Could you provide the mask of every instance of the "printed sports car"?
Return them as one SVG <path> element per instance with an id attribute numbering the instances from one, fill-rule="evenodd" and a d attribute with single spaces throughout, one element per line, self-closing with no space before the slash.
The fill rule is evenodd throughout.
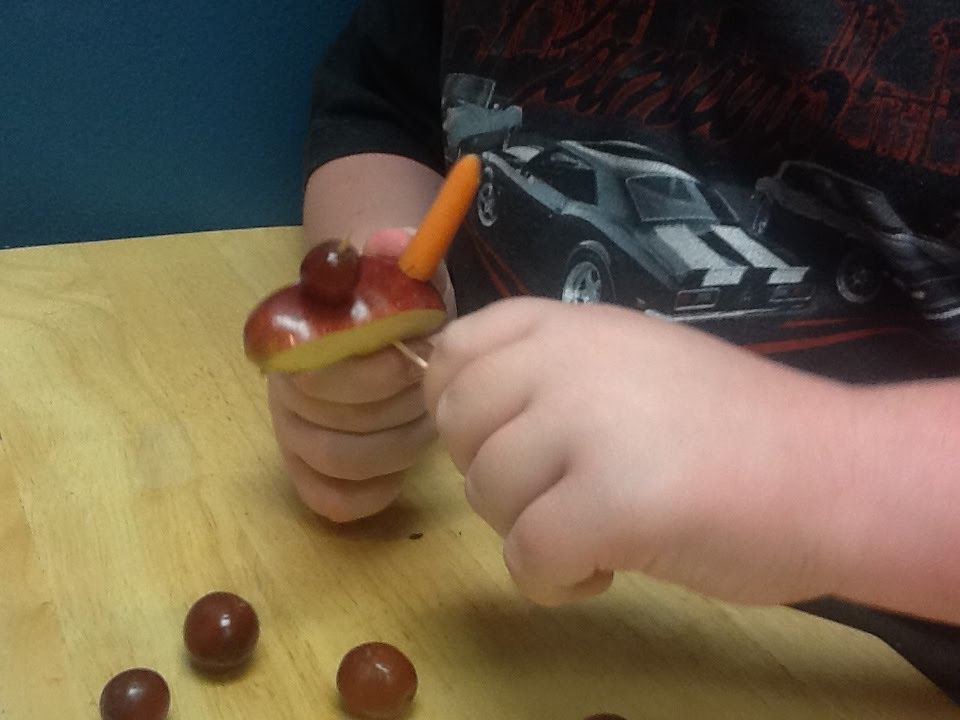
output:
<path id="1" fill-rule="evenodd" d="M 729 205 L 719 194 L 648 147 L 634 143 L 614 141 L 582 142 L 524 138 L 522 142 L 482 153 L 485 174 L 477 197 L 474 224 L 481 246 L 497 256 L 498 263 L 520 278 L 531 293 L 552 296 L 574 303 L 613 302 L 680 319 L 710 317 L 798 308 L 807 304 L 816 290 L 809 268 L 799 265 L 784 249 L 760 242 L 747 231 Z"/>
<path id="2" fill-rule="evenodd" d="M 495 81 L 470 74 L 452 73 L 445 78 L 442 99 L 442 110 L 446 160 L 452 162 L 464 153 L 479 152 L 485 149 L 503 147 L 509 140 L 511 133 L 522 125 L 522 111 L 519 106 L 500 103 L 495 96 Z"/>
<path id="3" fill-rule="evenodd" d="M 851 304 L 864 305 L 872 301 L 889 285 L 901 288 L 926 319 L 937 322 L 960 321 L 960 249 L 950 243 L 914 232 L 893 207 L 882 191 L 810 162 L 791 161 L 783 163 L 775 175 L 762 178 L 756 184 L 756 209 L 751 229 L 758 235 L 809 249 L 811 265 L 832 279 L 839 296 Z"/>

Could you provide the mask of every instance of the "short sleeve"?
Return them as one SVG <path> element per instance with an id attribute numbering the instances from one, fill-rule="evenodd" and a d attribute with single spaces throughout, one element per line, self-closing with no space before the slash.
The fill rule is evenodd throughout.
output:
<path id="1" fill-rule="evenodd" d="M 348 24 L 328 48 L 314 74 L 308 131 L 303 154 L 304 182 L 317 167 L 334 159 L 354 154 L 376 152 L 403 155 L 443 173 L 440 72 L 443 11 L 443 0 L 361 0 Z"/>

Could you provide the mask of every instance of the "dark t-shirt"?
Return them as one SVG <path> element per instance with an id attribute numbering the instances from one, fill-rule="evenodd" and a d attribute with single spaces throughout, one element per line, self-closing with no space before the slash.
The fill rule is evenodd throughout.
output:
<path id="1" fill-rule="evenodd" d="M 944 0 L 553 0 L 472 2 L 467 0 L 366 0 L 318 68 L 304 171 L 341 155 L 385 151 L 411 157 L 440 171 L 464 152 L 480 154 L 485 172 L 477 201 L 448 258 L 461 314 L 501 297 L 535 294 L 576 302 L 611 302 L 703 329 L 790 365 L 861 384 L 957 375 L 960 362 L 960 6 Z M 804 608 L 873 631 L 885 639 L 951 694 L 960 699 L 960 631 L 829 601 Z"/>

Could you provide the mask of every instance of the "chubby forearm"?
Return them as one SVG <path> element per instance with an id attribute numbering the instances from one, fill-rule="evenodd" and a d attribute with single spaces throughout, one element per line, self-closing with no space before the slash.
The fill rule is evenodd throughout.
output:
<path id="1" fill-rule="evenodd" d="M 374 231 L 389 227 L 416 227 L 429 207 L 442 181 L 442 177 L 434 170 L 406 157 L 388 154 L 367 153 L 343 157 L 322 165 L 311 174 L 306 185 L 303 209 L 304 240 L 308 248 L 328 238 L 340 238 L 349 235 L 359 247 Z"/>
<path id="2" fill-rule="evenodd" d="M 863 386 L 834 381 L 806 373 L 700 338 L 694 342 L 706 368 L 697 396 L 697 406 L 717 420 L 697 441 L 709 449 L 698 468 L 705 481 L 693 499 L 695 525 L 703 537 L 715 537 L 710 551 L 739 552 L 754 568 L 751 588 L 724 597 L 790 603 L 830 595 L 862 604 L 947 622 L 960 623 L 960 497 L 960 379 Z"/>
<path id="3" fill-rule="evenodd" d="M 960 380 L 942 380 L 856 389 L 842 395 L 842 405 L 830 423 L 836 436 L 832 449 L 823 456 L 830 458 L 831 485 L 837 489 L 829 541 L 823 548 L 832 572 L 838 581 L 836 594 L 855 601 L 950 622 L 960 622 L 960 478 Z"/>

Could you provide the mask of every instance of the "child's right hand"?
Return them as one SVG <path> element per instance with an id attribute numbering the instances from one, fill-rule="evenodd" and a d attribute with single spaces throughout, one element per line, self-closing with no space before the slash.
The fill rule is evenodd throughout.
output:
<path id="1" fill-rule="evenodd" d="M 293 485 L 303 502 L 317 513 L 335 522 L 345 522 L 372 515 L 389 506 L 402 490 L 403 472 L 416 462 L 422 450 L 435 438 L 434 424 L 426 412 L 421 386 L 422 371 L 392 346 L 370 356 L 348 359 L 321 370 L 293 375 L 273 374 L 268 378 L 269 403 L 276 438 Z M 362 250 L 366 254 L 398 256 L 409 239 L 409 231 L 388 230 L 373 235 Z M 452 293 L 445 268 L 441 268 L 434 281 L 453 313 Z M 406 342 L 414 352 L 426 357 L 432 347 L 424 340 Z"/>

